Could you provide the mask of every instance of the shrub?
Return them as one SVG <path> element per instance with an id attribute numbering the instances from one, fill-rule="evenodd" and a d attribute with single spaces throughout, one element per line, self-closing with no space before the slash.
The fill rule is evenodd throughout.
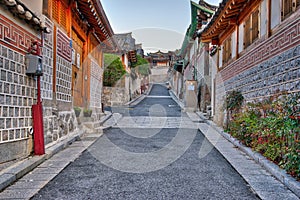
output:
<path id="1" fill-rule="evenodd" d="M 228 125 L 228 131 L 235 137 L 240 140 L 240 141 L 254 150 L 259 152 L 272 161 L 284 169 L 289 173 L 298 179 L 300 179 L 300 144 L 299 140 L 300 130 L 300 108 L 299 104 L 300 94 L 284 94 L 279 96 L 275 96 L 260 102 L 247 104 L 242 112 L 233 115 Z"/>
<path id="2" fill-rule="evenodd" d="M 104 54 L 104 68 L 103 81 L 103 85 L 106 86 L 112 87 L 113 86 L 126 74 L 126 70 L 125 70 L 121 60 L 117 55 L 111 54 Z"/>
<path id="3" fill-rule="evenodd" d="M 83 112 L 84 117 L 91 117 L 92 114 L 92 110 L 90 109 L 84 109 Z"/>
<path id="4" fill-rule="evenodd" d="M 81 112 L 81 108 L 79 107 L 74 107 L 73 110 L 74 108 L 75 116 L 78 117 L 79 117 L 79 116 Z"/>

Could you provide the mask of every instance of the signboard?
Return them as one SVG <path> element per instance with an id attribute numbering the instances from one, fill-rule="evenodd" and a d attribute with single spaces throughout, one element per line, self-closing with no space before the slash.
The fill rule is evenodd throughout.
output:
<path id="1" fill-rule="evenodd" d="M 195 86 L 193 85 L 188 85 L 188 90 L 190 91 L 194 91 Z"/>

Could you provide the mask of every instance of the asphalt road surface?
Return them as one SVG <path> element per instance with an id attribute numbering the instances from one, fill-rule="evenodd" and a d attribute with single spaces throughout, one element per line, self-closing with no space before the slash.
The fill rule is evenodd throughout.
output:
<path id="1" fill-rule="evenodd" d="M 118 111 L 124 115 L 120 123 L 105 131 L 103 136 L 98 139 L 88 150 L 84 151 L 80 157 L 70 164 L 31 199 L 123 199 L 196 199 L 258 199 L 247 184 L 222 156 L 191 123 L 186 114 L 181 112 L 180 108 L 169 96 L 168 90 L 162 85 L 154 85 L 150 95 L 137 105 L 128 107 L 112 108 L 113 112 Z M 204 144 L 207 151 L 204 157 L 199 154 Z"/>

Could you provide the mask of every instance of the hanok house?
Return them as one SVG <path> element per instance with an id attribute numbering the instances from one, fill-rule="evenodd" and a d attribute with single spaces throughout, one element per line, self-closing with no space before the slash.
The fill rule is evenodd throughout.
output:
<path id="1" fill-rule="evenodd" d="M 108 48 L 115 45 L 111 38 L 113 32 L 102 8 L 100 1 L 93 0 L 79 1 L 56 0 L 50 1 L 46 0 L 33 3 L 29 0 L 18 1 L 1 0 L 0 25 L 0 64 L 1 68 L 0 97 L 1 106 L 0 125 L 0 134 L 1 162 L 27 156 L 31 151 L 31 141 L 29 133 L 32 123 L 31 106 L 36 102 L 36 82 L 34 78 L 26 76 L 25 55 L 33 41 L 37 41 L 42 44 L 43 72 L 41 79 L 41 94 L 43 106 L 44 137 L 46 146 L 50 145 L 77 130 L 77 120 L 73 110 L 73 106 L 84 108 L 89 108 L 93 110 L 93 119 L 97 120 L 101 111 L 102 69 L 102 54 L 103 49 L 100 43 Z M 41 30 L 47 30 L 50 34 L 44 34 L 41 38 Z"/>
<path id="2" fill-rule="evenodd" d="M 170 66 L 170 52 L 165 53 L 160 51 L 159 49 L 159 51 L 151 53 L 149 53 L 148 52 L 147 57 L 150 57 L 149 61 L 153 63 L 150 64 L 154 67 L 163 67 Z"/>
<path id="3" fill-rule="evenodd" d="M 174 52 L 170 51 L 169 51 L 165 53 L 159 50 L 157 52 L 153 52 L 147 53 L 147 56 L 145 56 L 145 60 L 146 59 L 149 61 L 151 69 L 150 82 L 157 82 L 164 83 L 168 81 L 169 81 L 168 72 L 169 68 L 171 65 L 171 61 L 172 57 L 174 54 Z"/>
<path id="4" fill-rule="evenodd" d="M 264 98 L 280 92 L 286 91 L 290 93 L 296 92 L 300 92 L 300 16 L 300 0 L 261 0 L 251 1 L 243 0 L 239 1 L 229 0 L 223 0 L 213 18 L 206 28 L 202 31 L 201 38 L 202 42 L 210 42 L 214 45 L 218 45 L 218 51 L 215 55 L 217 62 L 217 73 L 215 76 L 215 95 L 211 98 L 215 98 L 215 119 L 218 123 L 222 121 L 222 110 L 223 98 L 226 92 L 234 90 L 238 90 L 242 92 L 247 101 L 260 100 Z"/>
<path id="5" fill-rule="evenodd" d="M 52 35 L 48 36 L 49 40 L 45 41 L 45 51 L 50 63 L 48 71 L 51 76 L 44 82 L 49 82 L 51 87 L 45 89 L 45 94 L 50 94 L 50 96 L 44 96 L 45 124 L 44 130 L 47 135 L 47 143 L 57 139 L 67 134 L 76 128 L 76 122 L 73 110 L 74 106 L 82 108 L 80 116 L 81 118 L 84 109 L 88 109 L 92 110 L 92 116 L 93 121 L 99 121 L 102 109 L 101 103 L 103 64 L 103 48 L 114 48 L 114 42 L 112 39 L 113 31 L 111 27 L 100 2 L 95 0 L 70 1 L 66 0 L 43 0 L 43 12 L 45 16 L 45 22 L 52 31 Z"/>
<path id="6" fill-rule="evenodd" d="M 184 59 L 180 61 L 184 63 L 183 69 L 184 75 L 184 96 L 185 108 L 195 110 L 198 108 L 205 113 L 209 108 L 211 103 L 210 100 L 211 83 L 210 76 L 211 70 L 209 62 L 208 48 L 208 44 L 202 44 L 198 37 L 197 38 L 198 34 L 203 28 L 209 22 L 217 7 L 209 4 L 202 0 L 200 0 L 198 4 L 191 1 L 191 23 L 187 31 L 181 48 L 180 55 Z M 178 64 L 174 66 L 174 67 L 178 70 Z"/>
<path id="7" fill-rule="evenodd" d="M 135 40 L 132 36 L 132 32 L 116 34 L 115 33 L 114 38 L 118 45 L 118 50 L 116 53 L 120 58 L 125 69 L 129 76 L 123 76 L 119 82 L 113 87 L 105 87 L 105 92 L 104 96 L 107 105 L 122 105 L 127 102 L 133 99 L 137 91 L 140 91 L 140 80 L 136 72 L 131 67 L 132 64 L 137 62 L 137 57 Z"/>

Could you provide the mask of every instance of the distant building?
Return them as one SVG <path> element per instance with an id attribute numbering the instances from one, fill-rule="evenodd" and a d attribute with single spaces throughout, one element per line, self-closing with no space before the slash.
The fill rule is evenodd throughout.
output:
<path id="1" fill-rule="evenodd" d="M 165 66 L 169 67 L 170 66 L 170 62 L 173 54 L 175 53 L 170 51 L 166 53 L 162 52 L 159 49 L 159 51 L 152 53 L 148 53 L 146 57 L 152 65 L 153 67 L 160 66 Z"/>
<path id="2" fill-rule="evenodd" d="M 211 81 L 210 76 L 211 70 L 211 66 L 209 65 L 208 44 L 201 43 L 198 37 L 199 32 L 208 24 L 217 7 L 209 4 L 202 0 L 198 4 L 192 1 L 191 2 L 191 23 L 187 29 L 181 48 L 176 57 L 176 61 L 172 63 L 172 71 L 170 81 L 174 92 L 184 103 L 185 107 L 194 111 L 198 109 L 204 112 L 210 107 L 211 101 L 209 93 L 211 90 Z"/>

